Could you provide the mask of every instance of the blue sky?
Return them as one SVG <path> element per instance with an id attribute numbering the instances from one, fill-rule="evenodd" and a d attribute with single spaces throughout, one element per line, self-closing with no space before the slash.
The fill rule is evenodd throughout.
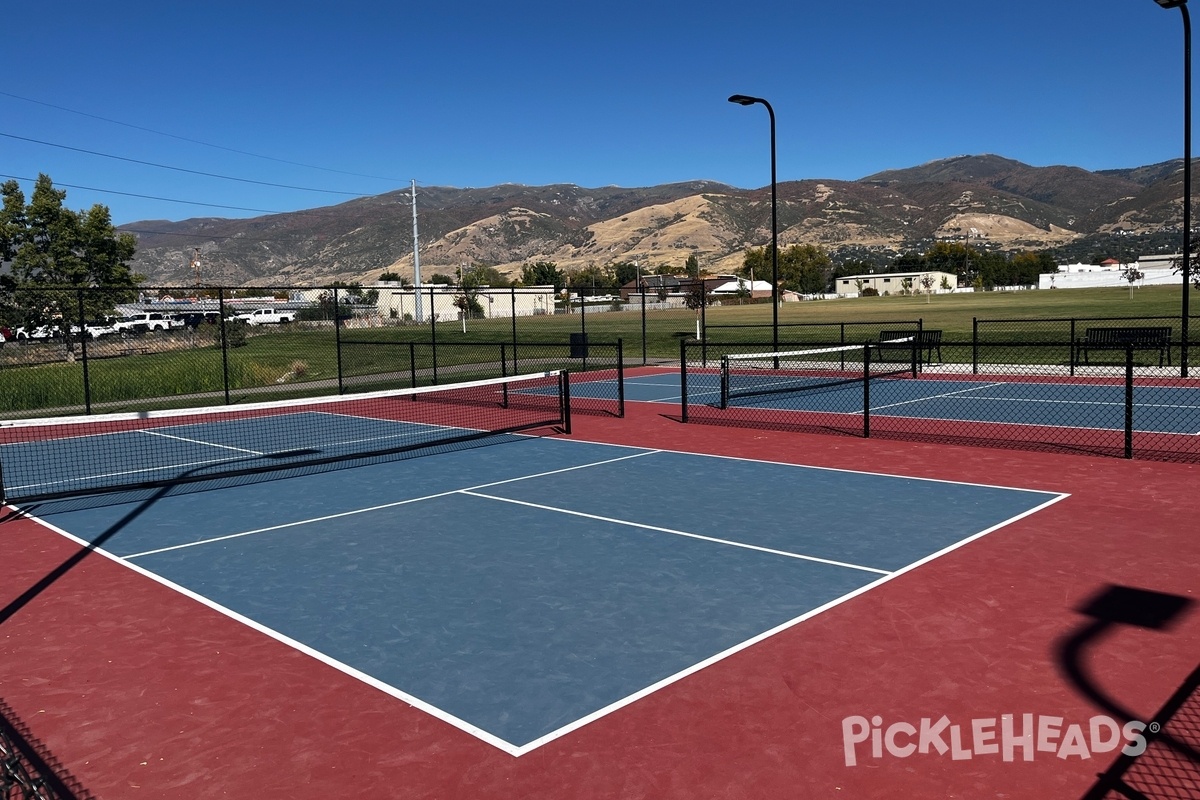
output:
<path id="1" fill-rule="evenodd" d="M 416 185 L 482 187 L 503 183 L 644 186 L 703 178 L 749 189 L 770 183 L 768 116 L 761 106 L 745 108 L 725 102 L 734 92 L 766 97 L 777 111 L 778 179 L 852 179 L 955 155 L 993 153 L 1037 166 L 1068 164 L 1093 170 L 1147 165 L 1182 156 L 1183 36 L 1179 10 L 1162 10 L 1151 0 L 909 0 L 692 2 L 391 2 L 193 3 L 68 1 L 64 3 L 11 2 L 5 9 L 7 78 L 0 90 L 0 174 L 25 180 L 48 173 L 75 209 L 107 204 L 116 223 L 209 216 L 240 217 L 323 206 Z"/>

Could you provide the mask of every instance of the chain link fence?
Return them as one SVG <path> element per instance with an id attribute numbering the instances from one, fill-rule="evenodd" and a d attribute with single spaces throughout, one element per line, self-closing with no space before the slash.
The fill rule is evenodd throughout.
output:
<path id="1" fill-rule="evenodd" d="M 358 288 L 192 289 L 168 288 L 122 291 L 42 287 L 0 295 L 0 416 L 17 418 L 229 404 L 467 380 L 555 369 L 581 373 L 588 388 L 577 394 L 579 411 L 622 414 L 621 381 L 625 359 L 671 358 L 682 335 L 679 308 L 613 311 L 616 301 L 581 302 L 579 293 L 560 294 L 549 288 L 496 290 L 486 313 L 474 309 L 454 287 L 431 287 L 420 310 L 412 308 L 416 294 L 410 289 L 398 299 Z M 633 336 L 634 348 L 626 347 L 624 335 Z M 695 319 L 685 307 L 684 320 Z"/>
<path id="2" fill-rule="evenodd" d="M 683 386 L 682 419 L 691 422 L 925 441 L 1174 461 L 1200 461 L 1200 381 L 1180 377 L 1178 366 L 1167 364 L 1167 351 L 1179 347 L 1176 341 L 1104 341 L 1084 355 L 1081 342 L 1050 341 L 1044 331 L 1036 331 L 1025 341 L 943 341 L 926 328 L 910 330 L 909 342 L 876 338 L 869 343 L 835 348 L 812 348 L 812 341 L 790 341 L 781 348 L 789 353 L 782 359 L 770 355 L 771 346 L 760 342 L 726 343 L 685 341 L 680 346 Z M 742 397 L 728 397 L 722 370 L 723 357 L 746 353 L 767 356 L 744 361 L 738 379 Z"/>

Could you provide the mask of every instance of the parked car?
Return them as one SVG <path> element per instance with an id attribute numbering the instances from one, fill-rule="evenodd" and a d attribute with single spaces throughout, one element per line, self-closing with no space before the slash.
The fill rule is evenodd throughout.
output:
<path id="1" fill-rule="evenodd" d="M 192 328 L 196 328 L 205 323 L 214 324 L 219 324 L 221 320 L 221 313 L 218 311 L 188 311 L 176 315 L 186 327 Z"/>
<path id="2" fill-rule="evenodd" d="M 118 333 L 115 320 L 109 319 L 101 319 L 99 320 L 85 321 L 83 329 L 90 339 L 96 339 L 101 337 Z M 78 325 L 71 325 L 71 331 L 73 335 L 78 335 L 80 330 Z"/>
<path id="3" fill-rule="evenodd" d="M 295 321 L 296 315 L 295 311 L 270 308 L 261 308 L 253 311 L 235 315 L 233 319 L 243 321 L 250 325 L 275 324 L 285 324 Z"/>
<path id="4" fill-rule="evenodd" d="M 16 329 L 13 336 L 17 340 L 36 340 L 47 341 L 60 336 L 61 332 L 57 326 L 47 325 L 28 327 L 23 326 Z"/>
<path id="5" fill-rule="evenodd" d="M 165 331 L 182 327 L 182 321 L 170 314 L 159 312 L 143 312 L 117 321 L 114 325 L 117 332 L 128 333 L 141 333 L 153 331 Z"/>

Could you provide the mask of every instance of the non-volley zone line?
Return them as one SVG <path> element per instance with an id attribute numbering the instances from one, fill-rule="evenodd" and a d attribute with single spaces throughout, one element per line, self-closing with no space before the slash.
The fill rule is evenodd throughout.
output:
<path id="1" fill-rule="evenodd" d="M 510 498 L 488 493 L 484 490 L 498 486 L 537 479 L 563 473 L 589 469 L 660 453 L 660 450 L 649 450 L 623 456 L 466 487 L 453 489 L 332 514 L 252 529 L 129 554 L 123 558 L 133 559 L 320 523 L 340 518 L 379 511 L 456 495 L 469 496 L 492 501 L 535 508 L 539 510 L 701 541 L 840 568 L 859 571 L 881 576 L 889 576 L 891 571 L 875 567 L 774 548 L 626 519 L 583 512 L 568 508 Z"/>
<path id="2" fill-rule="evenodd" d="M 501 485 L 530 480 L 568 472 L 586 469 L 638 458 L 660 452 L 656 450 L 644 450 L 632 454 L 495 481 L 468 487 L 462 487 L 411 498 L 315 517 L 187 542 L 175 545 L 124 555 L 124 559 L 133 559 L 256 535 L 387 509 L 459 494 L 464 494 Z"/>

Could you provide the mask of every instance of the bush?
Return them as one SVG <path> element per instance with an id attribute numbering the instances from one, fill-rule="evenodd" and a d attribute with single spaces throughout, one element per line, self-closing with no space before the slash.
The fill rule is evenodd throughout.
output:
<path id="1" fill-rule="evenodd" d="M 231 319 L 225 321 L 225 331 L 226 343 L 228 347 L 240 347 L 246 345 L 246 341 L 248 324 L 243 320 L 235 320 Z"/>
<path id="2" fill-rule="evenodd" d="M 870 297 L 879 296 L 878 290 L 872 287 L 865 287 L 861 292 L 861 296 L 866 297 Z"/>

